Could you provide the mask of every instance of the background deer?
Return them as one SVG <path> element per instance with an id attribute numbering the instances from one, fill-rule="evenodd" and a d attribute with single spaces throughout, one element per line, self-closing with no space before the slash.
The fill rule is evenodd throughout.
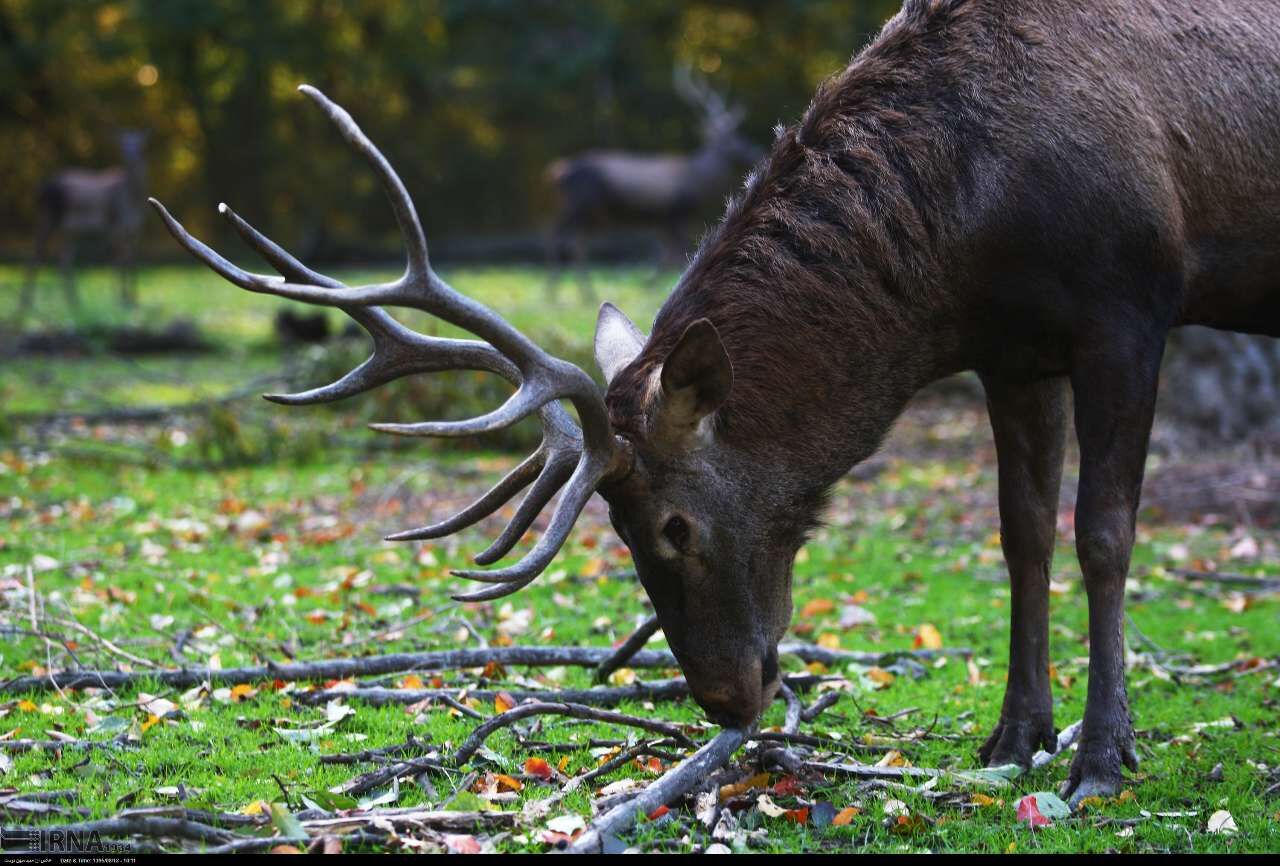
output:
<path id="1" fill-rule="evenodd" d="M 20 317 L 32 304 L 39 268 L 46 258 L 48 243 L 53 234 L 60 233 L 62 279 L 68 305 L 73 310 L 79 308 L 74 269 L 77 244 L 86 236 L 95 235 L 107 238 L 120 273 L 120 294 L 123 305 L 132 306 L 136 303 L 136 253 L 143 221 L 143 205 L 146 195 L 145 131 L 126 130 L 117 135 L 122 161 L 120 166 L 98 171 L 72 168 L 60 171 L 44 182 L 39 190 L 38 211 L 33 254 L 17 313 Z"/>
<path id="2" fill-rule="evenodd" d="M 559 192 L 561 203 L 550 241 L 549 295 L 554 296 L 563 264 L 572 256 L 580 272 L 581 290 L 589 299 L 592 295 L 586 264 L 586 230 L 597 224 L 623 220 L 638 221 L 661 228 L 661 265 L 671 266 L 683 260 L 689 218 L 714 198 L 728 192 L 738 169 L 751 165 L 763 154 L 738 132 L 745 113 L 741 107 L 732 107 L 705 81 L 694 77 L 686 67 L 678 67 L 674 76 L 676 92 L 702 114 L 702 146 L 692 154 L 655 154 L 618 151 L 594 151 L 554 162 L 548 169 L 548 176 Z"/>
<path id="3" fill-rule="evenodd" d="M 910 397 L 925 384 L 964 369 L 978 370 L 985 385 L 998 454 L 1001 537 L 1012 583 L 1010 668 L 1000 723 L 979 752 L 986 764 L 1028 763 L 1037 747 L 1054 748 L 1049 671 L 1048 588 L 1071 392 L 1081 464 L 1074 539 L 1089 603 L 1089 681 L 1081 739 L 1064 792 L 1075 800 L 1118 790 L 1124 765 L 1137 766 L 1124 670 L 1124 591 L 1163 345 L 1170 328 L 1195 323 L 1280 337 L 1280 111 L 1280 5 L 1198 0 L 922 0 L 908 3 L 849 67 L 822 86 L 799 124 L 780 131 L 769 156 L 706 240 L 646 335 L 608 304 L 600 311 L 595 354 L 609 386 L 603 396 L 585 372 L 547 355 L 493 312 L 451 290 L 430 268 L 422 229 L 402 183 L 345 112 L 308 89 L 386 184 L 409 250 L 407 273 L 393 283 L 349 288 L 313 272 L 224 208 L 238 232 L 285 276 L 284 280 L 245 273 L 189 235 L 162 210 L 171 231 L 195 256 L 244 289 L 343 308 L 373 335 L 373 357 L 335 384 L 272 400 L 296 404 L 342 399 L 412 373 L 462 368 L 495 371 L 517 387 L 504 406 L 473 421 L 375 425 L 400 435 L 463 436 L 500 428 L 539 412 L 545 437 L 538 451 L 458 516 L 392 538 L 433 539 L 472 525 L 530 486 L 510 525 L 476 561 L 485 566 L 505 556 L 558 489 L 563 488 L 545 533 L 514 566 L 458 573 L 489 585 L 461 599 L 487 600 L 517 591 L 548 566 L 593 490 L 602 494 L 697 702 L 721 725 L 751 726 L 780 686 L 776 646 L 789 624 L 792 563 L 834 482 L 874 451 Z M 481 337 L 479 342 L 421 336 L 397 324 L 378 303 L 424 309 Z M 560 406 L 571 399 L 582 422 L 580 432 Z"/>

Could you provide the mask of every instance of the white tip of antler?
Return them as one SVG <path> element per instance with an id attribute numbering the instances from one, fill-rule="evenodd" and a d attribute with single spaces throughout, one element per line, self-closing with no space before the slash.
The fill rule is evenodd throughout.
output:
<path id="1" fill-rule="evenodd" d="M 226 215 L 230 210 L 227 204 L 221 201 L 217 206 L 217 210 L 220 215 Z"/>

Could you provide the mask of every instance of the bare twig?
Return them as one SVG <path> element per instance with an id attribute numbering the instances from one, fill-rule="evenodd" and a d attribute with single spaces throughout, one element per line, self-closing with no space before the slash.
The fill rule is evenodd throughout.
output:
<path id="1" fill-rule="evenodd" d="M 48 617 L 49 621 L 71 628 L 90 638 L 109 652 L 134 664 L 153 669 L 157 667 L 154 662 L 132 654 L 73 619 L 66 619 L 54 617 Z M 55 687 L 67 687 L 65 683 L 61 683 L 61 674 L 51 674 L 45 679 Z M 95 685 L 106 685 L 95 677 Z M 140 674 L 138 678 L 144 678 L 147 674 Z"/>
<path id="2" fill-rule="evenodd" d="M 602 662 L 596 669 L 595 678 L 597 683 L 604 683 L 611 674 L 625 665 L 657 632 L 660 628 L 657 617 L 653 616 L 648 619 L 635 630 L 617 649 L 614 653 Z"/>
<path id="3" fill-rule="evenodd" d="M 624 832 L 634 825 L 638 817 L 651 814 L 660 807 L 667 805 L 700 785 L 710 773 L 727 763 L 744 741 L 747 733 L 739 729 L 726 729 L 687 759 L 673 768 L 634 798 L 609 810 L 594 821 L 569 849 L 571 853 L 603 853 L 606 838 Z"/>
<path id="4" fill-rule="evenodd" d="M 804 722 L 811 722 L 827 709 L 839 701 L 841 692 L 831 691 L 824 693 L 812 704 L 801 712 L 801 720 Z"/>
<path id="5" fill-rule="evenodd" d="M 563 715 L 586 720 L 631 726 L 661 734 L 688 746 L 694 745 L 679 725 L 673 723 L 651 720 L 612 711 L 598 709 L 585 705 L 570 703 L 534 702 L 520 705 L 492 718 L 475 729 L 454 754 L 452 762 L 460 767 L 469 760 L 491 734 L 520 720 L 535 715 Z"/>
<path id="6" fill-rule="evenodd" d="M 779 694 L 785 701 L 787 706 L 784 724 L 782 730 L 783 734 L 794 734 L 798 732 L 803 712 L 803 706 L 793 690 L 784 682 L 779 689 Z"/>
<path id="7" fill-rule="evenodd" d="M 1051 753 L 1041 750 L 1033 755 L 1031 765 L 1031 770 L 1037 770 L 1046 766 L 1058 757 L 1064 754 L 1078 739 L 1082 725 L 1082 720 L 1074 723 L 1063 729 L 1058 735 L 1056 749 Z"/>

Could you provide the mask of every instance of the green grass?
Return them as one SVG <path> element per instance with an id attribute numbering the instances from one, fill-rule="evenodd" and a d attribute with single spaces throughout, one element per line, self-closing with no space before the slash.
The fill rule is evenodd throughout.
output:
<path id="1" fill-rule="evenodd" d="M 19 430 L 19 444 L 0 449 L 0 626 L 30 628 L 26 566 L 34 563 L 40 617 L 73 619 L 132 654 L 168 667 L 179 635 L 189 632 L 184 661 L 228 667 L 292 655 L 300 659 L 475 645 L 461 619 L 491 642 L 506 634 L 518 644 L 609 645 L 629 632 L 648 608 L 601 511 L 591 509 L 548 575 L 508 601 L 461 607 L 448 602 L 449 569 L 485 545 L 492 523 L 424 548 L 380 542 L 380 534 L 444 512 L 513 464 L 513 454 L 366 454 L 345 449 L 308 462 L 192 471 L 165 465 L 134 465 L 38 446 Z M 886 735 L 868 716 L 920 708 L 897 725 L 900 734 L 930 730 L 900 747 L 907 761 L 922 767 L 977 769 L 976 749 L 998 716 L 1007 662 L 1008 600 L 993 509 L 994 476 L 984 430 L 970 410 L 957 410 L 976 443 L 971 456 L 889 452 L 888 468 L 874 480 L 841 482 L 826 525 L 805 548 L 796 567 L 794 637 L 859 650 L 909 649 L 921 625 L 935 625 L 947 646 L 973 649 L 978 680 L 961 658 L 927 666 L 919 679 L 903 672 L 881 688 L 860 669 L 836 670 L 853 685 L 809 730 L 853 739 Z M 1280 848 L 1280 801 L 1262 798 L 1280 760 L 1275 721 L 1280 685 L 1277 669 L 1209 682 L 1173 682 L 1140 665 L 1128 677 L 1143 766 L 1125 797 L 1033 833 L 1014 819 L 1020 794 L 1054 789 L 1065 778 L 1065 761 L 990 794 L 996 802 L 971 807 L 967 786 L 951 780 L 957 801 L 933 801 L 920 792 L 866 790 L 850 780 L 807 781 L 799 795 L 774 796 L 786 809 L 816 801 L 862 809 L 848 826 L 819 828 L 744 810 L 743 827 L 767 829 L 759 845 L 768 851 L 1274 851 Z M 355 712 L 314 743 L 296 745 L 274 730 L 318 724 L 325 712 L 266 687 L 235 703 L 195 694 L 178 717 L 155 723 L 138 703 L 140 693 L 183 703 L 179 691 L 141 685 L 137 690 L 6 695 L 0 701 L 0 736 L 43 739 L 64 735 L 103 740 L 130 729 L 140 738 L 137 749 L 12 753 L 0 789 L 76 792 L 74 804 L 101 818 L 128 806 L 172 804 L 178 788 L 190 806 L 240 812 L 261 801 L 291 803 L 372 767 L 319 764 L 317 756 L 399 743 L 412 733 L 444 748 L 457 745 L 477 723 L 442 709 L 375 708 L 352 702 Z M 1201 561 L 1255 574 L 1280 574 L 1275 563 L 1230 562 L 1238 527 L 1228 523 L 1183 526 L 1142 523 L 1127 607 L 1137 629 L 1166 650 L 1206 664 L 1280 655 L 1276 595 L 1245 605 L 1174 576 L 1169 567 Z M 267 369 L 280 358 L 266 341 L 273 302 L 236 292 L 192 269 L 160 269 L 144 275 L 144 310 L 190 310 L 223 347 L 222 354 L 181 366 L 157 358 L 154 371 L 192 380 L 159 400 L 230 387 L 247 358 Z M 142 400 L 143 376 L 118 362 L 43 360 L 1 372 L 7 406 L 71 408 Z M 1067 536 L 1054 563 L 1052 654 L 1058 726 L 1080 718 L 1086 690 L 1086 600 Z M 545 322 L 536 270 L 496 269 L 457 273 L 457 285 L 506 311 L 522 326 L 589 329 L 593 312 L 569 305 Z M 570 775 L 596 766 L 587 739 L 628 737 L 630 730 L 552 718 L 535 738 L 580 746 L 566 753 Z M 65 652 L 35 636 L 7 634 L 0 646 L 0 679 L 67 663 Z M 506 670 L 491 685 L 588 686 L 587 672 Z M 478 771 L 517 772 L 529 753 L 505 730 L 488 740 L 498 763 L 474 759 Z M 642 848 L 680 847 L 689 820 L 644 825 L 628 840 Z M 69 636 L 84 664 L 111 668 L 121 661 L 84 635 L 49 621 L 42 628 Z M 702 713 L 691 703 L 622 706 L 632 713 L 698 724 Z M 629 309 L 655 308 L 637 273 L 609 275 Z M 406 782 L 395 804 L 439 803 L 459 779 L 440 775 L 433 793 Z M 545 851 L 534 827 L 496 842 L 505 851 Z M 888 826 L 883 797 L 899 798 L 924 823 Z M 1230 811 L 1240 830 L 1233 836 L 1206 833 L 1207 817 L 1219 808 Z M 841 608 L 855 602 L 875 615 L 875 624 L 840 627 Z M 64 390 L 97 374 L 120 380 L 109 395 L 89 379 L 80 396 Z M 92 304 L 108 305 L 110 282 L 84 280 Z M 1129 832 L 1111 820 L 1195 810 L 1195 817 L 1140 819 Z M 588 815 L 588 791 L 567 798 L 562 811 Z M 459 689 L 482 682 L 478 671 L 444 673 Z M 529 782 L 518 799 L 549 797 L 554 788 Z M 226 307 L 204 312 L 199 299 L 216 288 Z M 419 616 L 421 621 L 386 640 L 371 637 Z M 776 704 L 762 724 L 780 724 L 783 706 Z M 629 766 L 596 786 L 643 772 Z M 1231 727 L 1195 727 L 1230 717 Z M 35 394 L 52 381 L 63 393 Z"/>

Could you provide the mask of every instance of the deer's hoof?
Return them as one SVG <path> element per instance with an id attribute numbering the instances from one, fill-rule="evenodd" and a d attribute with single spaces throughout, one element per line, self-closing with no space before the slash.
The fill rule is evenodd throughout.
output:
<path id="1" fill-rule="evenodd" d="M 979 757 L 985 767 L 993 767 L 1015 764 L 1025 769 L 1030 767 L 1033 755 L 1041 748 L 1052 752 L 1056 747 L 1056 735 L 1051 714 L 1022 719 L 1002 718 L 988 739 L 979 749 Z"/>
<path id="2" fill-rule="evenodd" d="M 1135 772 L 1139 765 L 1134 743 L 1134 737 L 1131 725 L 1127 722 L 1112 726 L 1102 737 L 1088 737 L 1088 731 L 1084 732 L 1067 781 L 1059 792 L 1074 810 L 1082 801 L 1090 797 L 1111 797 L 1120 794 L 1124 783 L 1122 768 L 1126 767 Z"/>

